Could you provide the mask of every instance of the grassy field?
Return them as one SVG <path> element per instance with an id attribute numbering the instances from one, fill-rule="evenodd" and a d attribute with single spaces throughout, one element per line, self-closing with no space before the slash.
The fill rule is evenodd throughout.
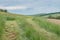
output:
<path id="1" fill-rule="evenodd" d="M 8 13 L 2 12 L 0 12 L 0 40 L 60 40 L 60 25 L 54 24 L 50 22 L 47 21 L 47 19 L 40 17 L 31 16 L 27 16 L 15 14 Z"/>

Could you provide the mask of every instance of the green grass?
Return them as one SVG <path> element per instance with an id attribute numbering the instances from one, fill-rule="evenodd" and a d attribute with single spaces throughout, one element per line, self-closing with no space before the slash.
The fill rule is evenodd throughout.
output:
<path id="1" fill-rule="evenodd" d="M 33 20 L 37 23 L 43 28 L 44 28 L 48 31 L 55 33 L 59 36 L 60 36 L 60 25 L 54 24 L 47 21 L 46 20 L 46 19 L 38 17 L 37 18 L 33 18 Z"/>
<path id="2" fill-rule="evenodd" d="M 39 17 L 34 17 L 34 16 L 24 16 L 24 15 L 10 14 L 10 13 L 4 13 L 4 12 L 2 12 L 0 13 L 1 15 L 0 15 L 0 35 L 1 35 L 0 37 L 0 40 L 4 39 L 1 37 L 3 33 L 4 34 L 4 30 L 3 30 L 6 26 L 5 25 L 6 22 L 9 22 L 7 23 L 7 27 L 11 27 L 12 25 L 16 26 L 15 29 L 13 28 L 11 30 L 14 29 L 17 32 L 17 35 L 16 36 L 17 36 L 16 40 L 60 40 L 59 38 L 60 38 L 60 26 L 59 25 L 56 25 L 46 21 L 45 19 Z M 54 33 L 50 35 L 48 35 L 43 31 L 42 33 L 41 30 L 40 31 L 36 31 L 36 29 L 34 29 L 33 25 L 35 22 L 40 27 L 40 29 L 42 28 L 45 29 L 45 31 L 50 33 Z M 30 20 L 32 19 L 32 21 L 34 21 L 34 23 L 31 24 L 31 23 L 28 23 L 26 19 L 30 19 Z M 16 22 L 16 25 L 15 25 L 15 23 L 13 23 L 14 20 Z M 11 20 L 11 23 L 13 23 L 13 24 L 9 25 Z M 53 34 L 56 34 L 56 35 L 53 35 Z M 17 25 L 17 26 L 16 25 Z M 37 27 L 36 27 L 37 28 Z"/>
<path id="3" fill-rule="evenodd" d="M 40 38 L 39 33 L 35 31 L 31 24 L 28 24 L 26 20 L 26 18 L 22 18 L 24 19 L 20 18 L 18 21 L 17 19 L 18 25 L 19 23 L 20 29 L 23 31 L 20 33 L 22 38 L 19 40 L 40 40 Z"/>
<path id="4" fill-rule="evenodd" d="M 3 31 L 5 27 L 4 28 L 5 24 L 4 26 L 5 22 L 4 16 L 0 15 L 0 40 L 2 40 L 1 37 L 2 39 L 2 35 L 4 32 Z"/>
<path id="5" fill-rule="evenodd" d="M 7 17 L 7 20 L 15 20 L 15 18 L 11 17 Z"/>

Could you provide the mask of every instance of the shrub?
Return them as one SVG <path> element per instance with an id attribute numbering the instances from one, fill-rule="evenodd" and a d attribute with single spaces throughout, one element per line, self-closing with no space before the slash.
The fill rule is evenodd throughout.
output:
<path id="1" fill-rule="evenodd" d="M 7 10 L 4 10 L 4 12 L 7 12 Z"/>
<path id="2" fill-rule="evenodd" d="M 13 17 L 7 17 L 7 20 L 15 20 L 15 18 Z"/>
<path id="3" fill-rule="evenodd" d="M 60 16 L 56 16 L 56 17 L 49 15 L 48 18 L 53 19 L 60 19 Z"/>
<path id="4" fill-rule="evenodd" d="M 56 18 L 56 19 L 60 19 L 60 16 L 59 16 L 57 17 Z"/>

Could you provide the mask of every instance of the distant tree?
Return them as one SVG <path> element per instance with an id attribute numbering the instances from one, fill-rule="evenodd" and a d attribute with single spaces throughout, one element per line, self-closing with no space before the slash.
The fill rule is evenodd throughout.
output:
<path id="1" fill-rule="evenodd" d="M 4 12 L 7 12 L 7 10 L 4 10 Z"/>
<path id="2" fill-rule="evenodd" d="M 0 9 L 0 12 L 7 12 L 7 10 Z"/>
<path id="3" fill-rule="evenodd" d="M 0 9 L 1 12 L 3 12 L 3 9 Z"/>

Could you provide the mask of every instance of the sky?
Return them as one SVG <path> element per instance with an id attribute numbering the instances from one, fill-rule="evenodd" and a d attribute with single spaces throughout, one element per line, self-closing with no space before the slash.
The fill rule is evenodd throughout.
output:
<path id="1" fill-rule="evenodd" d="M 6 9 L 10 12 L 20 14 L 29 15 L 41 13 L 45 13 L 56 12 L 60 12 L 60 0 L 0 0 L 0 9 Z"/>

